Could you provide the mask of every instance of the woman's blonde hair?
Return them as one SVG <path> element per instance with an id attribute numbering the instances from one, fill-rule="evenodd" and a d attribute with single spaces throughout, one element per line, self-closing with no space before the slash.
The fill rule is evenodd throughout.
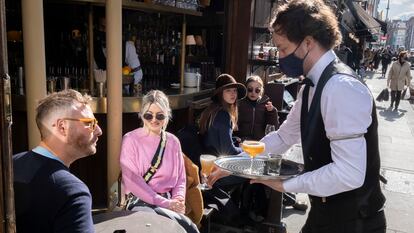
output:
<path id="1" fill-rule="evenodd" d="M 140 116 L 143 122 L 144 122 L 144 120 L 143 116 L 149 109 L 152 104 L 157 104 L 164 113 L 166 115 L 166 119 L 165 119 L 163 128 L 165 129 L 167 127 L 169 120 L 171 120 L 172 116 L 172 112 L 169 103 L 168 98 L 162 91 L 158 90 L 151 90 L 143 97 L 142 102 L 140 114 Z"/>
<path id="2" fill-rule="evenodd" d="M 252 82 L 256 82 L 260 84 L 261 88 L 261 92 L 258 94 L 261 96 L 263 96 L 264 90 L 264 85 L 262 80 L 259 76 L 255 75 L 253 75 L 248 77 L 245 84 L 246 88 L 247 88 L 248 84 Z"/>

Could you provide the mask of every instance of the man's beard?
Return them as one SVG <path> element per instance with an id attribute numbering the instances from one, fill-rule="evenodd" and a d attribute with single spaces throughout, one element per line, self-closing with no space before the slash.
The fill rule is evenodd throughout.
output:
<path id="1" fill-rule="evenodd" d="M 70 145 L 78 152 L 76 153 L 81 153 L 81 154 L 77 156 L 82 156 L 82 157 L 91 155 L 96 153 L 96 147 L 92 144 L 94 144 L 95 138 L 88 139 L 86 136 L 82 136 L 81 134 L 75 134 L 77 135 L 73 135 L 73 137 L 69 137 L 70 139 L 68 143 Z"/>

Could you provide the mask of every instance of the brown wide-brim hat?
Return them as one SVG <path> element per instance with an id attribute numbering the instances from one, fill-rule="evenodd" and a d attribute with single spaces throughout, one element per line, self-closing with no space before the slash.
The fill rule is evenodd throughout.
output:
<path id="1" fill-rule="evenodd" d="M 237 88 L 238 96 L 237 94 L 237 99 L 239 100 L 245 98 L 247 91 L 246 92 L 246 87 L 242 84 L 237 82 L 231 75 L 227 74 L 222 74 L 217 77 L 216 82 L 216 88 L 213 93 L 213 95 L 211 98 L 212 100 L 217 102 L 219 98 L 218 99 L 218 94 L 222 92 L 224 89 L 233 88 Z"/>

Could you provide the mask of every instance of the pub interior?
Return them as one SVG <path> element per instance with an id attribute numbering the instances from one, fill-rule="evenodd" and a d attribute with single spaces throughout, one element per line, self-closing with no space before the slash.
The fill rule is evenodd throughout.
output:
<path id="1" fill-rule="evenodd" d="M 272 10 L 279 4 L 276 0 L 209 0 L 137 1 L 131 0 L 115 1 L 93 0 L 48 0 L 22 1 L 6 0 L 8 65 L 11 78 L 13 121 L 12 131 L 13 141 L 13 154 L 29 150 L 39 142 L 39 137 L 33 118 L 36 101 L 49 93 L 70 88 L 93 96 L 92 108 L 104 135 L 99 141 L 95 155 L 76 161 L 69 169 L 87 185 L 92 195 L 94 213 L 106 212 L 110 205 L 110 201 L 116 194 L 113 186 L 119 176 L 119 151 L 123 134 L 141 126 L 138 115 L 143 95 L 154 88 L 167 93 L 173 112 L 173 119 L 166 130 L 175 134 L 186 125 L 195 124 L 202 110 L 210 104 L 216 77 L 222 73 L 229 73 L 239 82 L 244 83 L 247 76 L 257 74 L 265 81 L 265 90 L 278 110 L 281 123 L 290 110 L 284 92 L 295 99 L 298 89 L 297 80 L 285 77 L 279 73 L 277 49 L 273 46 L 267 26 L 270 20 Z M 97 63 L 99 36 L 105 41 L 106 74 L 97 75 Z M 133 67 L 125 63 L 125 45 L 126 41 L 132 41 L 139 59 L 139 67 Z M 280 223 L 280 193 L 273 194 L 276 225 Z M 142 79 L 135 83 L 134 68 L 142 71 Z"/>

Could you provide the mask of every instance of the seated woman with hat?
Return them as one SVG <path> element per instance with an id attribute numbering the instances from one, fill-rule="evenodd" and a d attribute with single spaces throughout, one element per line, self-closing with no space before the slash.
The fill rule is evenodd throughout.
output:
<path id="1" fill-rule="evenodd" d="M 233 130 L 237 127 L 238 111 L 237 104 L 237 100 L 244 98 L 246 94 L 246 89 L 244 85 L 238 82 L 229 74 L 221 74 L 216 80 L 216 88 L 211 98 L 213 103 L 202 112 L 200 120 L 200 134 L 202 139 L 203 153 L 211 154 L 216 156 L 225 155 L 236 155 L 241 153 L 242 149 L 234 145 L 232 137 Z M 246 179 L 234 176 L 228 176 L 216 182 L 213 189 L 203 192 L 204 201 L 205 205 L 213 204 L 217 207 L 220 220 L 225 224 L 239 224 L 241 221 L 238 205 L 230 199 L 229 191 L 239 189 L 242 183 L 246 182 Z"/>
<path id="2" fill-rule="evenodd" d="M 212 97 L 213 103 L 206 109 L 202 113 L 200 119 L 200 133 L 203 139 L 202 141 L 205 152 L 218 156 L 219 155 L 235 155 L 241 153 L 242 149 L 233 145 L 232 135 L 233 131 L 237 126 L 238 113 L 237 100 L 244 98 L 246 95 L 246 89 L 244 85 L 236 82 L 236 81 L 230 74 L 221 74 L 216 80 L 216 88 Z"/>

